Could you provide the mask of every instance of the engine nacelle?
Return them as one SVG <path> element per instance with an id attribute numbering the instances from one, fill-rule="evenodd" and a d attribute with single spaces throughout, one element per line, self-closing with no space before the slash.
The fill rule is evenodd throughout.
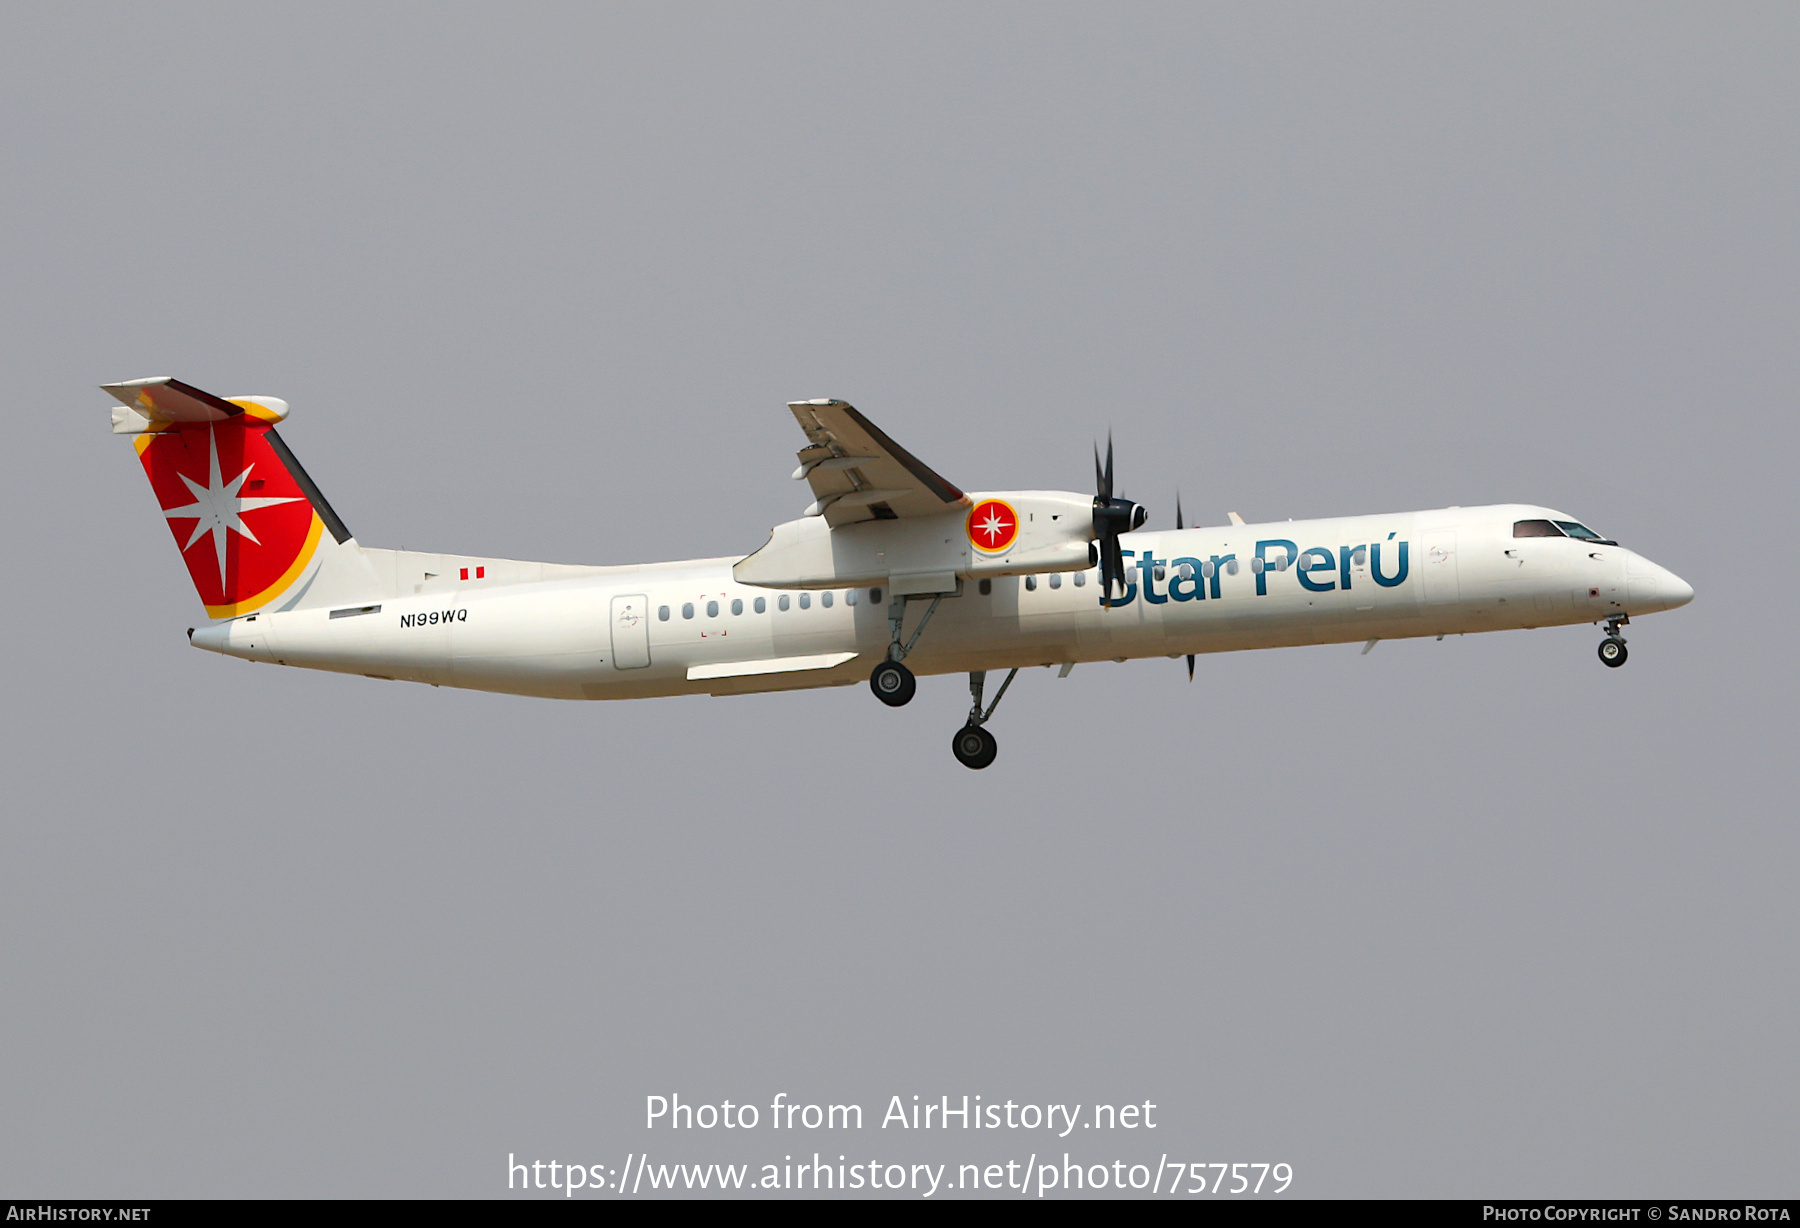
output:
<path id="1" fill-rule="evenodd" d="M 775 526 L 767 544 L 734 566 L 734 577 L 739 583 L 774 588 L 830 588 L 889 584 L 896 593 L 954 590 L 956 579 L 1080 571 L 1091 566 L 1089 544 L 1094 535 L 1091 496 L 1059 491 L 970 493 L 971 508 L 937 516 L 865 521 L 832 529 L 822 517 L 809 517 Z"/>

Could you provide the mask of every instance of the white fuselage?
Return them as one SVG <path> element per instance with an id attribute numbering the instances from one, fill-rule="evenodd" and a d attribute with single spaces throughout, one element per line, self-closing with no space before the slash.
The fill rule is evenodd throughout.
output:
<path id="1" fill-rule="evenodd" d="M 1123 537 L 1130 587 L 1104 609 L 1096 571 L 962 580 L 959 594 L 945 597 L 906 663 L 922 674 L 1588 623 L 1685 605 L 1693 591 L 1672 573 L 1623 547 L 1563 538 L 1511 536 L 1520 518 L 1564 516 L 1540 507 L 1504 505 L 1319 520 L 1134 532 Z M 593 569 L 543 579 L 508 579 L 519 566 L 490 560 L 493 577 L 471 583 L 443 564 L 368 608 L 268 611 L 202 628 L 191 636 L 196 646 L 261 661 L 473 689 L 569 699 L 604 699 L 841 685 L 863 681 L 888 649 L 890 596 L 881 586 L 804 591 L 738 584 L 730 557 Z M 910 637 L 928 603 L 909 601 L 904 633 Z"/>

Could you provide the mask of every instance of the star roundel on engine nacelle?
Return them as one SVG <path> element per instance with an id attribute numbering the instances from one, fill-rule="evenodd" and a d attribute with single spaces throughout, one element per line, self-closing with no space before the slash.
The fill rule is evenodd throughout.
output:
<path id="1" fill-rule="evenodd" d="M 1004 553 L 1016 543 L 1020 524 L 1016 510 L 1003 499 L 985 499 L 971 509 L 966 522 L 967 534 L 972 545 L 981 553 L 990 555 Z"/>

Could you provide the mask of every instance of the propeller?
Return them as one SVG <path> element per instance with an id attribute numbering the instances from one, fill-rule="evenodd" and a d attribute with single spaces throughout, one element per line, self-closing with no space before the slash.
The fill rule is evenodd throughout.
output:
<path id="1" fill-rule="evenodd" d="M 1177 532 L 1185 528 L 1183 518 L 1180 495 L 1178 490 L 1176 501 L 1176 510 L 1175 515 Z M 1188 669 L 1189 682 L 1193 682 L 1195 671 L 1195 654 L 1186 654 L 1186 661 Z"/>
<path id="2" fill-rule="evenodd" d="M 1115 581 L 1123 589 L 1125 570 L 1119 536 L 1141 527 L 1147 519 L 1147 508 L 1113 494 L 1113 442 L 1109 431 L 1108 448 L 1103 468 L 1095 445 L 1096 490 L 1092 520 L 1096 538 L 1096 551 L 1102 589 L 1101 604 L 1110 607 Z"/>

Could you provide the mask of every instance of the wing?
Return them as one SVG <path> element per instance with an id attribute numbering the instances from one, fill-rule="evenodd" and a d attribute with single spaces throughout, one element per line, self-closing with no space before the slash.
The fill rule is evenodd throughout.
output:
<path id="1" fill-rule="evenodd" d="M 839 400 L 818 399 L 788 404 L 810 442 L 797 454 L 800 464 L 793 477 L 807 479 L 816 498 L 807 515 L 822 515 L 832 527 L 871 520 L 933 515 L 970 505 L 969 497 L 901 447 L 850 405 Z"/>

